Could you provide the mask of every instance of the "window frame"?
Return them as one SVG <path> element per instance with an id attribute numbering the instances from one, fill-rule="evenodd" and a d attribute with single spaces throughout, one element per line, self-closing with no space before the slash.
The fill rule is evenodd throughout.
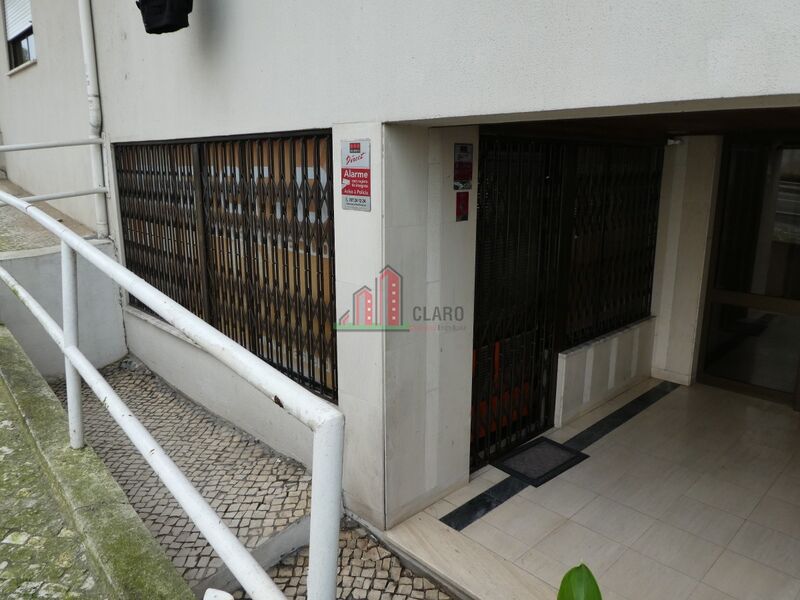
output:
<path id="1" fill-rule="evenodd" d="M 8 51 L 9 68 L 13 70 L 18 68 L 37 59 L 33 26 L 31 25 L 22 32 L 13 38 L 9 39 L 6 43 Z M 22 55 L 24 51 L 27 55 Z"/>
<path id="2" fill-rule="evenodd" d="M 26 66 L 37 63 L 37 50 L 35 40 L 32 12 L 32 0 L 22 0 L 21 2 L 13 3 L 10 9 L 8 0 L 0 0 L 0 6 L 2 8 L 3 31 L 8 57 L 9 75 Z M 9 19 L 9 10 L 13 11 L 13 26 L 10 30 Z"/>

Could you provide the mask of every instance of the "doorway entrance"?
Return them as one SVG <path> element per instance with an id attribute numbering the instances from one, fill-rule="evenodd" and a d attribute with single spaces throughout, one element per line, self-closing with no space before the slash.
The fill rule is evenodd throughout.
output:
<path id="1" fill-rule="evenodd" d="M 474 470 L 512 450 L 553 426 L 558 353 L 649 316 L 663 150 L 663 142 L 627 143 L 609 141 L 544 139 L 486 127 L 481 132 L 479 162 L 471 438 L 471 466 Z"/>
<path id="2" fill-rule="evenodd" d="M 731 387 L 786 402 L 800 409 L 800 139 L 771 138 L 727 139 L 724 149 L 702 344 L 699 379 L 704 382 Z"/>

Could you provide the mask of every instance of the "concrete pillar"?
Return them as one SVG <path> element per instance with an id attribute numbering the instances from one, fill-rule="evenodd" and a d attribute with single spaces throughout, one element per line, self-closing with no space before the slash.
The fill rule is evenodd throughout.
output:
<path id="1" fill-rule="evenodd" d="M 367 331 L 339 330 L 337 337 L 339 404 L 346 417 L 344 481 L 346 507 L 380 528 L 390 528 L 465 483 L 469 476 L 471 363 L 476 225 L 478 128 L 474 127 L 435 129 L 420 126 L 367 124 L 334 126 L 334 157 L 337 317 L 352 309 L 353 294 L 367 285 L 373 291 L 374 315 L 382 314 L 378 276 L 384 267 L 390 267 L 401 277 L 401 331 L 373 329 Z M 370 212 L 342 210 L 340 167 L 341 142 L 371 139 L 372 195 Z M 454 143 L 473 143 L 474 152 L 473 186 L 469 193 L 469 219 L 456 222 L 456 192 L 453 188 Z M 435 310 L 449 308 L 450 319 Z"/>
<path id="2" fill-rule="evenodd" d="M 365 284 L 373 288 L 375 278 L 384 265 L 383 126 L 379 123 L 355 123 L 333 126 L 333 139 L 335 254 L 337 319 L 351 307 L 353 294 Z M 377 527 L 385 527 L 384 410 L 384 362 L 385 332 L 377 330 L 365 331 L 338 331 L 337 339 L 338 399 L 346 420 L 343 481 L 345 506 Z M 343 210 L 341 188 L 341 144 L 352 140 L 369 140 L 371 153 L 371 207 L 370 211 Z"/>
<path id="3" fill-rule="evenodd" d="M 386 261 L 403 276 L 404 319 L 412 329 L 407 333 L 387 333 L 385 369 L 386 465 L 387 526 L 392 527 L 468 481 L 469 473 L 469 452 L 477 191 L 478 127 L 429 129 L 422 126 L 385 126 L 386 175 Z M 473 184 L 469 194 L 469 218 L 465 221 L 456 221 L 456 192 L 453 185 L 454 144 L 473 143 Z"/>
<path id="4" fill-rule="evenodd" d="M 655 377 L 687 385 L 693 382 L 697 371 L 702 314 L 705 298 L 705 286 L 708 276 L 714 208 L 718 181 L 722 138 L 717 136 L 690 136 L 684 138 L 681 144 L 666 147 L 663 171 L 653 289 L 652 312 L 656 317 L 652 366 L 652 373 Z"/>

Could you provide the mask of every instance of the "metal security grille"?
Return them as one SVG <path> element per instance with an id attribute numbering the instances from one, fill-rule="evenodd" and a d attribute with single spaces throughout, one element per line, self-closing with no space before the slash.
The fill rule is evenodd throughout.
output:
<path id="1" fill-rule="evenodd" d="M 475 311 L 473 361 L 471 465 L 473 470 L 500 456 L 552 426 L 554 413 L 557 353 L 649 315 L 651 295 L 662 156 L 662 147 L 558 140 L 546 140 L 482 132 L 479 161 Z"/>
<path id="2" fill-rule="evenodd" d="M 476 278 L 472 402 L 471 463 L 475 469 L 546 429 L 552 424 L 552 395 L 558 307 L 558 288 L 564 188 L 561 175 L 565 158 L 564 147 L 523 139 L 483 136 L 480 143 L 478 197 Z"/>
<path id="3" fill-rule="evenodd" d="M 115 145 L 115 156 L 127 267 L 272 365 L 320 395 L 336 400 L 336 360 L 334 277 L 334 247 L 331 136 L 327 132 L 174 143 Z M 129 303 L 138 308 L 145 308 L 132 296 Z"/>
<path id="4" fill-rule="evenodd" d="M 568 304 L 562 350 L 595 338 L 650 315 L 650 310 L 663 151 L 661 146 L 598 145 L 578 145 L 575 150 L 573 229 L 569 276 Z"/>

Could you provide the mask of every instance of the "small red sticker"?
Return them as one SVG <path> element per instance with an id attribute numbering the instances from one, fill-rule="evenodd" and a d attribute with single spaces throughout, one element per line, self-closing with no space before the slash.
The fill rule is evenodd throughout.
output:
<path id="1" fill-rule="evenodd" d="M 469 192 L 465 191 L 460 191 L 456 193 L 456 221 L 468 221 L 469 199 Z"/>

